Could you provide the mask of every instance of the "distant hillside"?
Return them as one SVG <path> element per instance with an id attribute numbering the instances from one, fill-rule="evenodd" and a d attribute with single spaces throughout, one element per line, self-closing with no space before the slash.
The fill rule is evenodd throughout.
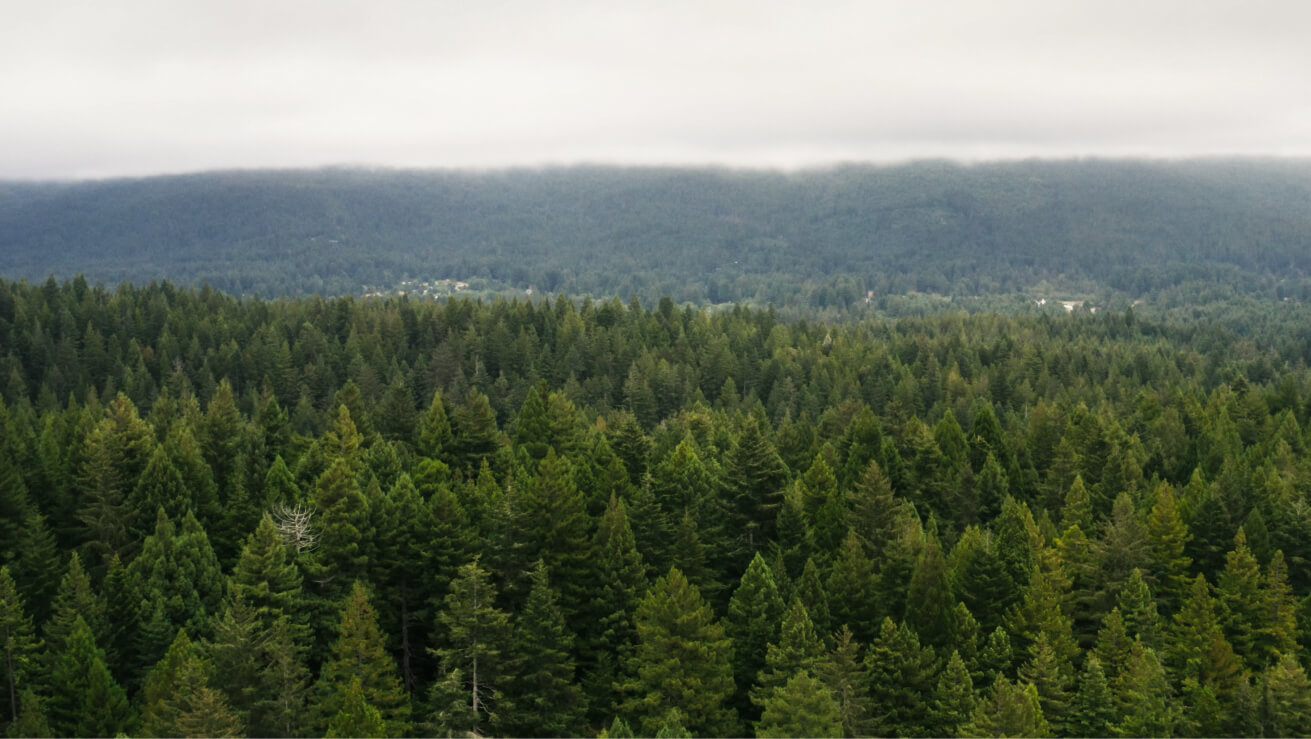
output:
<path id="1" fill-rule="evenodd" d="M 1016 292 L 1046 280 L 1143 295 L 1197 281 L 1218 282 L 1240 291 L 1303 295 L 1311 279 L 1311 161 L 1240 160 L 1176 162 L 1101 161 L 1012 163 L 966 166 L 930 161 L 894 167 L 852 166 L 794 173 L 700 169 L 582 167 L 488 172 L 343 170 L 231 172 L 80 183 L 0 183 L 0 276 L 35 280 L 84 273 L 90 280 L 204 282 L 234 294 L 360 293 L 366 286 L 392 287 L 404 279 L 484 278 L 515 288 L 699 301 L 768 300 L 842 306 L 875 293 L 918 291 L 965 295 Z"/>

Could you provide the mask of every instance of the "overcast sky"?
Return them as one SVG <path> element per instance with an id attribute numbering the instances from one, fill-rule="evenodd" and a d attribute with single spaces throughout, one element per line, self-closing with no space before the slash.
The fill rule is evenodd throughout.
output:
<path id="1" fill-rule="evenodd" d="M 476 167 L 587 162 L 692 163 L 791 167 L 851 160 L 892 161 L 923 157 L 978 159 L 1069 156 L 1311 155 L 1311 3 L 1304 0 L 873 0 L 865 2 L 493 0 L 424 1 L 268 0 L 0 0 L 0 178 L 100 177 L 229 168 L 370 164 L 401 167 Z"/>

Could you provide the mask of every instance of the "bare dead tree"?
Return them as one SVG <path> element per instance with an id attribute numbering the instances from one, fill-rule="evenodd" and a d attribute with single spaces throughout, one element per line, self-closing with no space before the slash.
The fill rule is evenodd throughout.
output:
<path id="1" fill-rule="evenodd" d="M 271 515 L 283 540 L 287 544 L 295 547 L 298 554 L 307 551 L 313 551 L 317 545 L 317 534 L 312 527 L 312 523 L 315 512 L 313 508 L 300 505 L 289 506 L 279 503 L 272 508 Z"/>

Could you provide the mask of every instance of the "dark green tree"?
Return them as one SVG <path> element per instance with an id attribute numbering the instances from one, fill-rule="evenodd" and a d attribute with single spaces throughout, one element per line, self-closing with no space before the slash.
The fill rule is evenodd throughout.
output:
<path id="1" fill-rule="evenodd" d="M 330 659 L 323 665 L 316 687 L 320 726 L 326 729 L 346 706 L 351 682 L 357 678 L 361 683 L 365 701 L 380 712 L 390 736 L 403 736 L 410 725 L 410 701 L 402 687 L 395 662 L 386 651 L 384 638 L 378 626 L 375 613 L 364 585 L 356 581 L 343 605 L 337 639 L 332 646 Z"/>
<path id="2" fill-rule="evenodd" d="M 572 657 L 574 635 L 568 630 L 558 595 L 551 586 L 545 564 L 539 559 L 530 577 L 532 585 L 525 605 L 515 621 L 509 652 L 505 655 L 508 679 L 493 724 L 506 734 L 513 736 L 575 736 L 580 733 L 586 702 L 581 688 L 575 681 L 575 663 Z"/>
<path id="3" fill-rule="evenodd" d="M 723 628 L 733 644 L 733 674 L 737 686 L 735 704 L 740 714 L 750 722 L 759 716 L 748 696 L 748 692 L 765 666 L 767 647 L 777 639 L 784 607 L 771 570 L 758 551 L 748 566 L 730 600 Z"/>
<path id="4" fill-rule="evenodd" d="M 132 723 L 133 716 L 124 691 L 114 680 L 105 664 L 103 653 L 96 645 L 89 627 L 79 618 L 75 622 L 62 651 L 56 660 L 50 675 L 50 683 L 59 687 L 47 704 L 47 714 L 51 728 L 57 736 L 113 736 L 126 731 Z"/>
<path id="5" fill-rule="evenodd" d="M 432 651 L 440 660 L 438 683 L 434 690 L 433 712 L 445 716 L 442 720 L 448 729 L 475 732 L 488 721 L 489 707 L 506 674 L 504 662 L 510 636 L 509 615 L 495 607 L 496 591 L 487 572 L 474 560 L 459 569 L 437 618 L 437 631 L 442 647 Z"/>

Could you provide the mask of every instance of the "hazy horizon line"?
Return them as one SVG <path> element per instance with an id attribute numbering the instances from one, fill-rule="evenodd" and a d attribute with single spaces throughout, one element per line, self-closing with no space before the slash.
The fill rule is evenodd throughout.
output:
<path id="1" fill-rule="evenodd" d="M 94 174 L 59 176 L 0 176 L 0 184 L 71 184 L 177 178 L 213 175 L 335 172 L 352 172 L 458 174 L 486 174 L 578 170 L 622 170 L 732 172 L 774 174 L 807 174 L 851 168 L 888 169 L 928 164 L 947 165 L 965 168 L 981 166 L 1033 163 L 1147 163 L 1160 164 L 1223 163 L 1227 162 L 1252 164 L 1311 163 L 1311 154 L 1233 153 L 1211 154 L 1091 154 L 1061 155 L 1004 155 L 989 157 L 927 156 L 881 159 L 846 158 L 808 162 L 791 165 L 775 163 L 732 163 L 712 160 L 659 162 L 635 160 L 580 160 L 478 165 L 406 165 L 360 162 L 344 162 L 304 165 L 239 166 L 168 170 L 148 173 Z"/>

